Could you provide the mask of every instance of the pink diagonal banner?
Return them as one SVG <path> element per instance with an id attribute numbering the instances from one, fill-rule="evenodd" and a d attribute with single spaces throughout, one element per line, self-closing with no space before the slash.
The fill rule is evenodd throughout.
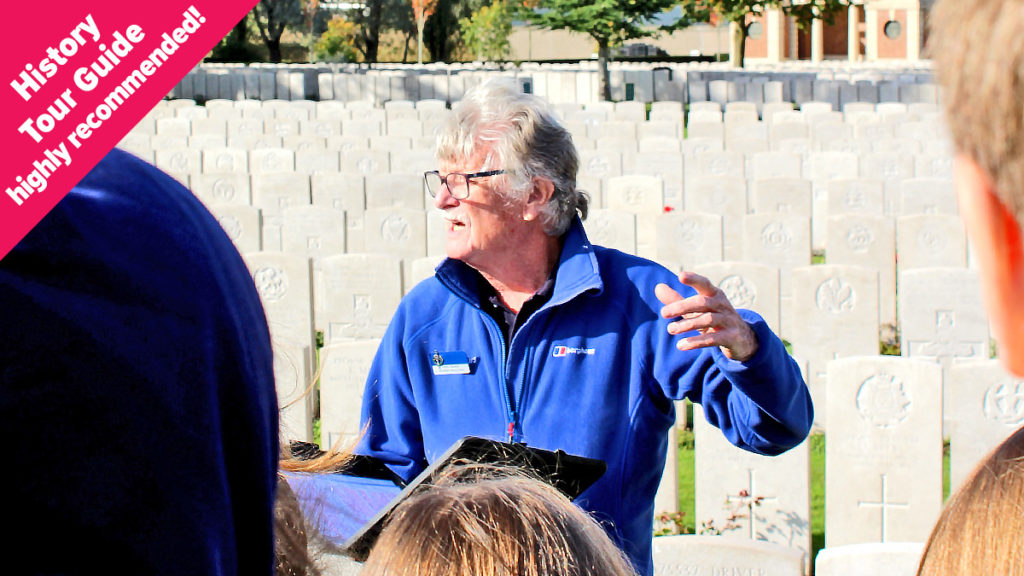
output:
<path id="1" fill-rule="evenodd" d="M 214 45 L 256 4 L 256 0 L 161 0 L 157 2 L 85 2 L 60 0 L 41 3 L 17 2 L 5 8 L 8 25 L 2 41 L 5 57 L 0 63 L 0 141 L 4 141 L 5 160 L 0 171 L 0 259 L 7 254 L 110 149 L 211 50 Z"/>

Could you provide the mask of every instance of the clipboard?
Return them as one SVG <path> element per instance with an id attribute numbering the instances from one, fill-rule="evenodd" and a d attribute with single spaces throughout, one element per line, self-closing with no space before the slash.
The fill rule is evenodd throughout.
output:
<path id="1" fill-rule="evenodd" d="M 536 477 L 549 483 L 572 500 L 596 482 L 606 471 L 606 464 L 601 460 L 572 455 L 560 450 L 552 451 L 477 437 L 467 436 L 457 441 L 422 472 L 405 486 L 381 473 L 377 478 L 348 474 L 336 474 L 317 476 L 290 474 L 286 476 L 304 509 L 311 511 L 325 537 L 342 548 L 343 552 L 360 562 L 365 561 L 391 512 L 403 501 L 423 487 L 428 486 L 448 468 L 454 465 L 472 463 L 526 469 Z M 372 463 L 363 460 L 364 469 L 380 469 Z"/>

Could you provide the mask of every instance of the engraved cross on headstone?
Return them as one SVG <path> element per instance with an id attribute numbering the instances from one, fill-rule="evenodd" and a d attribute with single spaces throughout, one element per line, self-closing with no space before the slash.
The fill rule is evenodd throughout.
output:
<path id="1" fill-rule="evenodd" d="M 749 519 L 748 526 L 748 536 L 751 540 L 755 539 L 757 534 L 756 527 L 756 523 L 755 506 L 765 503 L 772 503 L 777 502 L 777 498 L 773 496 L 766 496 L 758 494 L 756 490 L 756 485 L 755 470 L 748 468 L 748 485 L 747 490 L 742 490 L 738 494 L 726 496 L 729 503 L 737 502 L 746 507 Z"/>
<path id="2" fill-rule="evenodd" d="M 887 479 L 885 474 L 881 474 L 881 497 L 879 502 L 874 502 L 859 500 L 858 507 L 865 508 L 879 508 L 881 511 L 881 542 L 887 542 L 887 531 L 888 511 L 891 509 L 905 509 L 909 508 L 909 503 L 905 502 L 889 502 L 887 492 Z"/>

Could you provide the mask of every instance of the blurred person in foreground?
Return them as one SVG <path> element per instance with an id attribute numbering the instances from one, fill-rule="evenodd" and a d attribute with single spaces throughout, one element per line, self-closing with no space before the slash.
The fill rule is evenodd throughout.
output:
<path id="1" fill-rule="evenodd" d="M 960 210 L 978 267 L 984 300 L 1002 363 L 1015 375 L 1024 377 L 1024 242 L 1021 225 L 1024 221 L 1024 33 L 1024 0 L 940 0 L 930 15 L 929 51 L 935 65 L 954 147 L 954 181 Z M 926 545 L 918 573 L 923 576 L 947 576 L 957 574 L 1024 574 L 1024 431 L 1018 430 L 986 457 L 948 501 Z"/>
<path id="2" fill-rule="evenodd" d="M 653 573 L 651 547 L 655 496 L 665 463 L 669 429 L 675 422 L 674 401 L 686 398 L 703 405 L 705 415 L 735 446 L 774 456 L 802 442 L 810 428 L 814 411 L 798 367 L 761 317 L 750 311 L 734 309 L 722 291 L 705 278 L 687 271 L 677 275 L 654 262 L 590 244 L 582 225 L 588 209 L 588 195 L 575 186 L 580 161 L 569 133 L 555 118 L 549 105 L 538 97 L 521 93 L 513 83 L 495 78 L 468 92 L 438 136 L 439 170 L 425 173 L 427 187 L 445 220 L 447 260 L 403 299 L 378 349 L 364 390 L 362 417 L 366 432 L 358 452 L 379 458 L 407 482 L 464 435 L 483 436 L 603 460 L 608 472 L 575 501 L 596 515 L 642 574 Z"/>
<path id="3" fill-rule="evenodd" d="M 98 573 L 109 574 L 270 575 L 274 569 L 273 510 L 278 454 L 278 418 L 270 339 L 262 307 L 247 268 L 221 227 L 187 189 L 157 169 L 116 149 L 99 162 L 0 263 L 0 436 L 6 440 L 3 517 L 11 529 L 4 537 L 5 568 L 16 574 Z"/>

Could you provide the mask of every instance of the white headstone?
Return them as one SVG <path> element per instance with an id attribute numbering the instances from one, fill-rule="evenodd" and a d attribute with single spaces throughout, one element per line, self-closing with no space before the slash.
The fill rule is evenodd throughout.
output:
<path id="1" fill-rule="evenodd" d="M 655 220 L 657 239 L 656 260 L 671 270 L 677 271 L 704 263 L 717 262 L 722 261 L 722 216 L 715 214 L 688 212 L 673 212 L 658 216 Z"/>
<path id="2" fill-rule="evenodd" d="M 663 185 L 660 179 L 652 176 L 623 176 L 608 178 L 605 201 L 609 209 L 633 213 L 637 216 L 637 255 L 653 259 L 658 252 L 658 237 L 655 219 L 663 213 L 664 207 Z"/>
<path id="3" fill-rule="evenodd" d="M 402 280 L 400 263 L 397 257 L 380 254 L 347 254 L 323 258 L 321 262 L 321 273 L 316 286 L 315 299 L 316 326 L 324 332 L 324 340 L 328 343 L 356 339 L 378 338 L 382 336 L 402 296 Z"/>
<path id="4" fill-rule="evenodd" d="M 990 353 L 988 325 L 981 302 L 981 287 L 976 271 L 956 268 L 933 268 L 903 271 L 898 278 L 898 304 L 901 350 L 902 356 L 938 362 L 946 373 L 955 359 L 989 359 Z M 944 382 L 945 401 L 944 406 L 947 421 L 951 421 L 949 382 L 948 377 Z"/>
<path id="5" fill-rule="evenodd" d="M 287 208 L 283 210 L 282 243 L 282 251 L 299 255 L 303 255 L 312 260 L 315 276 L 320 267 L 320 262 L 323 257 L 345 253 L 345 212 L 320 206 L 307 205 Z"/>
<path id="6" fill-rule="evenodd" d="M 777 268 L 753 262 L 726 261 L 717 263 L 709 263 L 696 266 L 691 270 L 706 277 L 720 289 L 721 289 L 734 307 L 753 310 L 763 317 L 774 333 L 780 334 L 779 272 Z"/>
<path id="7" fill-rule="evenodd" d="M 609 209 L 589 210 L 588 217 L 584 222 L 584 227 L 589 240 L 596 245 L 612 248 L 631 254 L 636 254 L 636 215 L 632 213 Z"/>
<path id="8" fill-rule="evenodd" d="M 786 301 L 790 294 L 790 272 L 794 267 L 811 265 L 811 255 L 810 221 L 807 217 L 789 213 L 774 213 L 751 214 L 744 217 L 743 222 L 744 229 L 742 259 L 778 267 L 780 271 L 780 294 L 784 309 Z M 783 317 L 783 330 L 785 330 L 785 317 Z"/>
<path id="9" fill-rule="evenodd" d="M 803 553 L 792 548 L 766 542 L 736 540 L 717 536 L 676 535 L 653 538 L 654 575 L 659 576 L 723 576 L 727 575 L 788 576 L 803 576 L 805 561 Z"/>
<path id="10" fill-rule="evenodd" d="M 889 356 L 866 356 L 835 360 L 828 364 L 828 386 L 826 450 L 826 507 L 825 530 L 827 547 L 870 542 L 922 542 L 927 538 L 942 506 L 942 458 L 941 371 L 937 364 Z"/>
<path id="11" fill-rule="evenodd" d="M 241 253 L 257 252 L 261 250 L 261 220 L 259 210 L 251 206 L 230 204 L 222 205 L 213 204 L 207 206 L 237 249 Z"/>
<path id="12" fill-rule="evenodd" d="M 946 214 L 955 215 L 959 213 L 952 180 L 929 178 L 914 178 L 902 181 L 900 187 L 901 215 L 920 214 Z"/>
<path id="13" fill-rule="evenodd" d="M 205 149 L 202 153 L 202 171 L 205 173 L 231 173 L 246 174 L 249 172 L 248 161 L 248 154 L 243 150 L 228 148 L 219 148 L 215 149 Z"/>
<path id="14" fill-rule="evenodd" d="M 880 180 L 858 179 L 856 180 L 834 180 L 827 183 L 827 197 L 828 207 L 827 212 L 829 216 L 852 213 L 884 214 L 884 183 Z"/>
<path id="15" fill-rule="evenodd" d="M 747 214 L 747 184 L 745 178 L 733 176 L 698 177 L 686 182 L 684 205 L 685 210 L 691 212 L 717 214 L 723 217 L 723 259 L 728 260 L 741 260 L 743 252 L 743 220 Z"/>
<path id="16" fill-rule="evenodd" d="M 245 259 L 253 278 L 266 314 L 272 341 L 276 345 L 313 348 L 314 342 L 312 315 L 311 265 L 308 258 L 277 252 L 258 252 L 245 254 Z"/>
<path id="17" fill-rule="evenodd" d="M 853 544 L 825 548 L 819 551 L 815 559 L 815 576 L 916 576 L 924 545 L 917 542 L 890 542 L 888 543 L 875 543 Z"/>
<path id="18" fill-rule="evenodd" d="M 802 178 L 802 159 L 798 155 L 782 152 L 760 152 L 753 155 L 753 172 L 749 175 L 754 179 L 789 178 Z"/>
<path id="19" fill-rule="evenodd" d="M 792 345 L 793 355 L 808 363 L 808 382 L 814 404 L 817 408 L 815 415 L 816 424 L 827 428 L 827 411 L 823 409 L 828 399 L 826 383 L 826 367 L 829 361 L 843 357 L 877 354 L 879 349 L 878 294 L 878 273 L 873 269 L 854 266 L 819 265 L 794 268 L 792 272 L 792 299 L 788 305 L 783 305 L 783 332 Z"/>
<path id="20" fill-rule="evenodd" d="M 399 209 L 369 209 L 365 212 L 366 240 L 367 249 L 397 256 L 403 259 L 404 276 L 411 275 L 411 261 L 426 256 L 427 237 L 426 232 L 426 217 L 423 210 Z"/>
<path id="21" fill-rule="evenodd" d="M 717 428 L 708 423 L 701 408 L 694 406 L 695 461 L 695 519 L 701 523 L 712 521 L 724 538 L 753 541 L 766 541 L 800 551 L 805 558 L 811 558 L 809 451 L 807 441 L 776 457 L 758 455 L 738 448 L 730 444 Z"/>
<path id="22" fill-rule="evenodd" d="M 949 371 L 950 410 L 953 425 L 950 441 L 950 492 L 955 491 L 963 482 L 979 462 L 1008 436 L 1024 424 L 1024 380 L 1009 374 L 997 360 L 955 361 Z"/>
<path id="23" fill-rule="evenodd" d="M 251 204 L 250 180 L 248 174 L 228 173 L 219 173 L 215 174 L 195 174 L 191 179 L 192 192 L 207 206 L 216 205 L 236 205 L 247 206 Z"/>
<path id="24" fill-rule="evenodd" d="M 898 271 L 905 271 L 918 268 L 933 267 L 966 267 L 966 238 L 962 222 L 958 216 L 941 214 L 918 214 L 897 218 L 897 239 Z"/>
<path id="25" fill-rule="evenodd" d="M 266 174 L 280 172 L 289 172 L 295 170 L 295 154 L 292 150 L 288 150 L 281 148 L 266 148 L 264 149 L 250 150 L 249 155 L 249 170 L 251 174 Z"/>
<path id="26" fill-rule="evenodd" d="M 336 343 L 324 347 L 320 352 L 322 368 L 320 380 L 321 414 L 321 448 L 340 448 L 348 445 L 358 439 L 360 432 L 360 413 L 363 394 L 370 368 L 379 344 L 379 340 L 366 340 L 368 341 Z"/>
<path id="27" fill-rule="evenodd" d="M 346 216 L 346 252 L 350 253 L 363 251 L 365 244 L 365 226 L 364 215 L 365 209 L 364 182 L 363 178 L 351 175 L 331 174 L 311 176 L 311 192 L 313 205 L 344 211 Z"/>
<path id="28" fill-rule="evenodd" d="M 383 209 L 394 208 L 418 210 L 423 211 L 425 207 L 425 201 L 428 197 L 426 193 L 422 174 L 397 173 L 393 172 L 386 174 L 374 174 L 366 176 L 366 209 Z"/>
<path id="29" fill-rule="evenodd" d="M 313 391 L 313 382 L 309 375 L 312 363 L 311 348 L 294 346 L 277 343 L 273 347 L 273 363 L 275 382 L 280 412 L 280 437 L 283 442 L 292 441 L 312 442 L 313 438 L 313 416 L 314 412 Z"/>
<path id="30" fill-rule="evenodd" d="M 772 178 L 774 179 L 754 180 L 751 187 L 752 207 L 752 212 L 787 212 L 811 217 L 811 183 L 807 180 L 796 178 Z"/>
<path id="31" fill-rule="evenodd" d="M 829 230 L 825 255 L 827 264 L 864 266 L 877 270 L 879 278 L 879 323 L 895 325 L 896 321 L 895 305 L 896 289 L 895 228 L 892 218 L 887 216 L 867 214 L 846 214 L 829 218 Z"/>

